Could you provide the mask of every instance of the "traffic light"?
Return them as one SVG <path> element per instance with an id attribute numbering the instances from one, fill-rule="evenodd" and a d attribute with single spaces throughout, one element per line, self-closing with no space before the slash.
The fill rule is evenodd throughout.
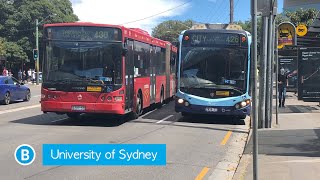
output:
<path id="1" fill-rule="evenodd" d="M 33 49 L 33 55 L 34 59 L 37 59 L 38 57 L 38 49 Z"/>

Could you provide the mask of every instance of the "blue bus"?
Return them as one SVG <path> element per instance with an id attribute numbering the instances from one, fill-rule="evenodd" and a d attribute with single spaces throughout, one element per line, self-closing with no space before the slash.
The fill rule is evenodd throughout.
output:
<path id="1" fill-rule="evenodd" d="M 192 114 L 205 114 L 224 115 L 237 117 L 243 119 L 251 113 L 251 98 L 249 94 L 250 68 L 250 52 L 251 36 L 248 32 L 240 30 L 227 30 L 205 29 L 190 29 L 182 32 L 179 37 L 179 56 L 177 90 L 175 104 L 175 112 L 181 112 L 182 116 L 188 116 Z"/>

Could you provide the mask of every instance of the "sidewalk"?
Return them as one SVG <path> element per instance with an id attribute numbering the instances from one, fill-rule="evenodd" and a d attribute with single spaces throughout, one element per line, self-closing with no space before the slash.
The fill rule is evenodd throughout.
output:
<path id="1" fill-rule="evenodd" d="M 298 101 L 296 97 L 293 93 L 288 93 L 289 98 L 286 102 L 286 108 L 279 108 L 279 125 L 273 124 L 273 128 L 269 129 L 258 129 L 258 180 L 320 180 L 320 111 L 319 103 Z M 253 180 L 252 150 L 252 138 L 250 138 L 233 179 L 236 180 Z M 272 119 L 275 123 L 275 118 Z"/>

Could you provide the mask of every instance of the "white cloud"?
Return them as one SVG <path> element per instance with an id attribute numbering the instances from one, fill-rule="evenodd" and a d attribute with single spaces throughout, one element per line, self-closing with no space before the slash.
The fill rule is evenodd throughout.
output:
<path id="1" fill-rule="evenodd" d="M 175 1 L 169 0 L 108 0 L 73 0 L 73 2 L 78 2 L 73 4 L 74 13 L 79 17 L 80 21 L 99 23 L 112 24 L 121 24 L 145 18 L 167 10 L 180 5 L 187 1 L 183 0 L 177 0 Z M 160 23 L 162 18 L 167 17 L 171 17 L 182 14 L 182 13 L 191 6 L 188 3 L 175 9 L 161 14 L 157 16 L 140 21 L 135 22 L 126 24 L 123 26 L 130 27 L 141 28 L 151 33 L 153 27 Z"/>

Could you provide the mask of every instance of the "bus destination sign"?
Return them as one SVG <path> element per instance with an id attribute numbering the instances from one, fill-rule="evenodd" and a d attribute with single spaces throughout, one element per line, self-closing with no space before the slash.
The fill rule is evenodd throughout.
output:
<path id="1" fill-rule="evenodd" d="M 48 27 L 46 30 L 46 35 L 47 39 L 54 40 L 66 40 L 85 41 L 121 41 L 121 30 L 117 28 L 101 27 L 97 27 L 77 26 L 65 26 L 61 27 Z"/>
<path id="2" fill-rule="evenodd" d="M 189 36 L 189 38 L 184 38 L 185 42 L 188 43 L 187 41 L 189 41 L 190 45 L 215 45 L 213 44 L 220 45 L 240 45 L 240 36 L 239 34 L 225 33 L 193 33 L 185 36 Z"/>

